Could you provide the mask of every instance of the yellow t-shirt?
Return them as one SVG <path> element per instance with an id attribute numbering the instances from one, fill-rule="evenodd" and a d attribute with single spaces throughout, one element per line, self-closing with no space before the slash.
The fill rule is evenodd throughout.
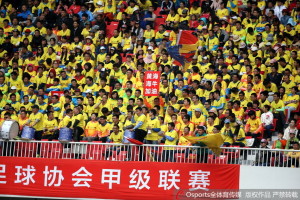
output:
<path id="1" fill-rule="evenodd" d="M 123 139 L 123 137 L 124 133 L 120 131 L 118 134 L 114 133 L 115 132 L 111 133 L 111 136 L 110 134 L 109 138 L 113 143 L 122 143 Z"/>
<path id="2" fill-rule="evenodd" d="M 85 136 L 88 137 L 96 137 L 98 134 L 99 128 L 100 130 L 100 125 L 98 121 L 89 121 L 86 126 L 85 129 Z"/>
<path id="3" fill-rule="evenodd" d="M 59 127 L 58 126 L 57 120 L 54 119 L 50 121 L 47 119 L 45 120 L 44 120 L 43 124 L 43 128 L 50 130 L 50 129 L 54 129 L 55 127 Z M 45 130 L 44 135 L 54 134 L 54 132 L 46 131 Z"/>
<path id="4" fill-rule="evenodd" d="M 37 121 L 35 120 L 39 120 L 39 122 L 34 125 L 33 128 L 35 128 L 36 131 L 42 131 L 43 129 L 43 116 L 42 114 L 38 112 L 39 113 L 33 114 L 35 113 L 30 114 L 29 118 L 30 122 L 30 125 L 32 125 Z"/>
<path id="5" fill-rule="evenodd" d="M 151 119 L 147 122 L 147 126 L 149 126 L 153 129 L 154 128 L 160 128 L 160 123 L 158 119 L 156 118 L 152 119 Z M 146 137 L 144 138 L 147 140 L 151 140 L 155 141 L 156 140 L 157 142 L 158 138 L 158 132 L 156 132 L 152 130 L 151 129 L 151 133 L 148 133 Z"/>
<path id="6" fill-rule="evenodd" d="M 172 141 L 171 141 L 166 138 L 165 145 L 176 145 L 178 138 L 178 133 L 174 130 L 172 130 L 167 132 L 166 131 L 165 136 L 169 136 L 173 138 L 175 139 Z M 173 150 L 176 148 L 172 147 L 164 147 L 164 150 Z"/>
<path id="7" fill-rule="evenodd" d="M 138 116 L 137 121 L 136 119 L 138 125 L 138 122 L 142 122 L 143 124 L 138 128 L 144 130 L 145 130 L 145 132 L 148 125 L 147 124 L 147 118 L 144 114 L 140 114 L 142 115 Z"/>
<path id="8" fill-rule="evenodd" d="M 77 126 L 82 128 L 83 129 L 84 129 L 85 121 L 84 123 L 84 118 L 82 114 L 76 114 L 78 115 L 74 115 L 72 118 L 72 127 L 77 119 L 78 121 L 79 119 L 79 122 Z"/>

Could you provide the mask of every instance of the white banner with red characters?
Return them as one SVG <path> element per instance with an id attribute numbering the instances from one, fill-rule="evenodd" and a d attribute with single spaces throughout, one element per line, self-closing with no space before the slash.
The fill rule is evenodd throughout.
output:
<path id="1" fill-rule="evenodd" d="M 208 191 L 216 189 L 239 190 L 239 183 L 240 165 L 174 163 L 148 162 L 105 161 L 89 160 L 60 159 L 0 157 L 0 195 L 7 195 L 37 196 L 48 197 L 77 198 L 125 199 L 134 199 L 138 200 L 145 199 L 176 199 L 175 196 L 180 195 L 178 192 L 189 189 L 192 191 Z"/>
<path id="2" fill-rule="evenodd" d="M 145 72 L 144 85 L 144 96 L 159 96 L 160 78 L 161 72 L 159 71 L 147 71 Z"/>

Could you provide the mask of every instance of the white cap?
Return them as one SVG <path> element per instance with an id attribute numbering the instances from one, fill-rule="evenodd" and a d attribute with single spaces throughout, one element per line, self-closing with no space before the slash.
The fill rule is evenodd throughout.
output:
<path id="1" fill-rule="evenodd" d="M 103 4 L 103 2 L 101 1 L 99 1 L 95 4 L 102 6 Z"/>
<path id="2" fill-rule="evenodd" d="M 94 39 L 90 36 L 87 36 L 86 39 L 92 39 L 90 40 Z"/>
<path id="3" fill-rule="evenodd" d="M 271 46 L 272 45 L 269 41 L 268 43 L 267 41 L 266 46 Z"/>
<path id="4" fill-rule="evenodd" d="M 165 36 L 169 37 L 170 33 L 169 35 L 169 32 L 165 32 L 164 35 Z"/>
<path id="5" fill-rule="evenodd" d="M 206 60 L 209 58 L 206 56 L 204 56 L 203 59 Z"/>
<path id="6" fill-rule="evenodd" d="M 286 44 L 284 43 L 282 43 L 281 46 L 286 46 Z"/>
<path id="7" fill-rule="evenodd" d="M 149 50 L 153 51 L 153 47 L 151 46 L 149 46 L 147 50 Z"/>
<path id="8" fill-rule="evenodd" d="M 207 29 L 207 26 L 203 26 L 202 29 Z"/>
<path id="9" fill-rule="evenodd" d="M 138 7 L 134 7 L 133 10 L 134 13 L 136 11 L 140 9 Z"/>
<path id="10" fill-rule="evenodd" d="M 13 90 L 18 88 L 16 86 L 12 86 L 11 89 Z"/>
<path id="11" fill-rule="evenodd" d="M 251 49 L 251 51 L 257 51 L 259 49 L 255 46 L 252 46 Z"/>
<path id="12" fill-rule="evenodd" d="M 88 89 L 84 92 L 87 93 L 92 93 L 92 90 L 90 89 Z"/>
<path id="13" fill-rule="evenodd" d="M 101 45 L 100 50 L 105 50 L 106 49 L 103 45 L 102 47 Z"/>
<path id="14" fill-rule="evenodd" d="M 237 16 L 233 16 L 233 17 L 230 18 L 232 19 L 238 19 Z"/>
<path id="15" fill-rule="evenodd" d="M 277 61 L 278 60 L 274 58 L 270 60 L 271 65 L 272 63 L 276 63 Z"/>
<path id="16" fill-rule="evenodd" d="M 246 47 L 246 43 L 244 42 L 242 42 L 239 44 L 239 48 L 245 48 Z"/>
<path id="17" fill-rule="evenodd" d="M 79 45 L 78 44 L 75 48 L 81 49 L 83 48 Z"/>

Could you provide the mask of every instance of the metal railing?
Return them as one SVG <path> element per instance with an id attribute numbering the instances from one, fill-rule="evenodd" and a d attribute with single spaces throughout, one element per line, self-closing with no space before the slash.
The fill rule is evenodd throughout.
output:
<path id="1" fill-rule="evenodd" d="M 25 157 L 32 157 L 66 159 L 82 159 L 99 160 L 122 161 L 137 161 L 160 162 L 194 163 L 230 164 L 237 164 L 253 166 L 286 167 L 299 167 L 300 158 L 291 158 L 289 154 L 300 155 L 300 150 L 289 150 L 275 149 L 253 148 L 227 147 L 221 147 L 222 151 L 221 156 L 216 156 L 207 148 L 195 146 L 182 146 L 160 145 L 149 145 L 119 144 L 111 143 L 89 142 L 74 142 L 62 143 L 58 141 L 29 141 L 12 140 L 8 141 L 0 141 L 0 156 Z"/>

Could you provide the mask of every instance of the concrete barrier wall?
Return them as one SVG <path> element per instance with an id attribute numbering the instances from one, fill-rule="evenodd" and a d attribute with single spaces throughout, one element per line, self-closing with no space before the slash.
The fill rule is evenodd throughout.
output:
<path id="1" fill-rule="evenodd" d="M 269 167 L 247 166 L 240 165 L 240 189 L 300 189 L 300 168 L 291 168 Z"/>

